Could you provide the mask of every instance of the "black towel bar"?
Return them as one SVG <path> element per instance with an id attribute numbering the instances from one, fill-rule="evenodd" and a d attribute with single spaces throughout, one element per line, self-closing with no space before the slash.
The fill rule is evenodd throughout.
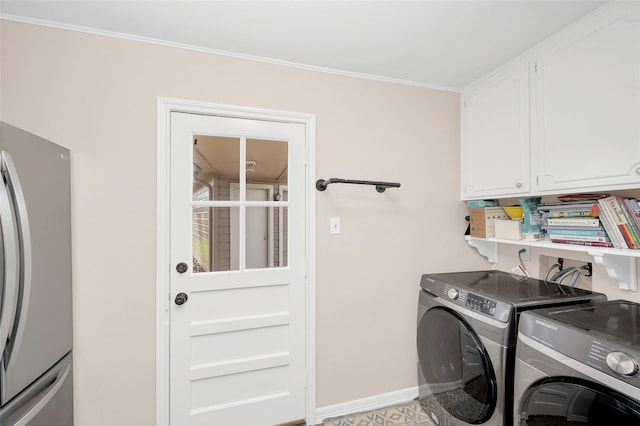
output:
<path id="1" fill-rule="evenodd" d="M 331 178 L 326 180 L 320 179 L 316 180 L 316 189 L 320 191 L 324 191 L 329 184 L 338 183 L 356 184 L 365 185 L 374 185 L 377 192 L 382 193 L 388 188 L 397 188 L 401 186 L 401 184 L 396 182 L 367 181 L 365 180 L 355 180 L 335 178 Z"/>

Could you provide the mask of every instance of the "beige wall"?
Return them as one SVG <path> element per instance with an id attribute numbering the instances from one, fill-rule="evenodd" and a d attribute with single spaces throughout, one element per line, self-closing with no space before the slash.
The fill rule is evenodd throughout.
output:
<path id="1" fill-rule="evenodd" d="M 2 21 L 1 36 L 1 119 L 72 149 L 73 249 L 76 418 L 78 426 L 118 425 L 147 426 L 155 423 L 155 384 L 156 104 L 158 96 L 315 114 L 317 118 L 317 178 L 337 177 L 399 181 L 403 187 L 378 194 L 370 187 L 333 185 L 325 192 L 317 193 L 317 407 L 321 407 L 416 386 L 415 317 L 419 277 L 425 272 L 489 267 L 463 240 L 465 207 L 459 199 L 459 94 L 455 93 L 301 70 L 107 37 Z M 342 217 L 342 235 L 328 235 L 330 216 Z"/>

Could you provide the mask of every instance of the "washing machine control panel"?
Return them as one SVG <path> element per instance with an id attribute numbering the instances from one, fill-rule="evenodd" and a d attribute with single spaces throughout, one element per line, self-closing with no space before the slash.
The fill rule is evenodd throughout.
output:
<path id="1" fill-rule="evenodd" d="M 466 307 L 472 310 L 477 311 L 490 316 L 494 316 L 496 311 L 497 302 L 474 294 L 469 293 L 466 299 L 465 307 Z"/>
<path id="2" fill-rule="evenodd" d="M 423 275 L 421 282 L 421 289 L 435 297 L 439 297 L 462 308 L 461 313 L 465 310 L 485 316 L 504 323 L 509 323 L 515 314 L 515 309 L 512 304 L 502 301 L 498 298 L 492 299 L 471 291 L 463 286 L 455 285 L 432 277 L 428 275 Z"/>
<path id="3" fill-rule="evenodd" d="M 445 285 L 442 293 L 444 297 L 451 301 L 454 301 L 455 303 L 473 311 L 482 313 L 488 316 L 494 317 L 497 310 L 498 302 L 469 292 L 450 285 Z"/>

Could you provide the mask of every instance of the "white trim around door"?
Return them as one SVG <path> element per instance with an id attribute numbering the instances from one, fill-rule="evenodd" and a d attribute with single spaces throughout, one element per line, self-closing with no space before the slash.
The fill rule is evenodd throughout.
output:
<path id="1" fill-rule="evenodd" d="M 305 125 L 307 150 L 305 183 L 306 191 L 306 244 L 305 251 L 307 261 L 306 326 L 306 367 L 307 371 L 306 412 L 306 422 L 313 422 L 316 417 L 316 373 L 315 274 L 315 227 L 315 192 L 314 188 L 315 176 L 315 116 L 310 114 L 296 113 L 234 106 L 166 98 L 157 98 L 157 207 L 156 286 L 156 426 L 179 426 L 170 424 L 169 407 L 169 384 L 170 275 L 170 214 L 169 210 L 170 182 L 170 116 L 172 112 L 178 112 L 281 122 L 300 123 Z"/>

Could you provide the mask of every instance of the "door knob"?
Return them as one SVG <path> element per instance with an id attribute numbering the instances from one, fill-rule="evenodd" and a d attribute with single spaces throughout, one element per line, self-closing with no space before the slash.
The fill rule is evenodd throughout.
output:
<path id="1" fill-rule="evenodd" d="M 177 264 L 176 267 L 177 272 L 181 274 L 185 273 L 188 269 L 188 265 L 186 263 L 182 262 L 181 262 Z"/>
<path id="2" fill-rule="evenodd" d="M 183 305 L 188 299 L 188 297 L 186 293 L 181 292 L 176 295 L 175 301 L 176 305 Z"/>

